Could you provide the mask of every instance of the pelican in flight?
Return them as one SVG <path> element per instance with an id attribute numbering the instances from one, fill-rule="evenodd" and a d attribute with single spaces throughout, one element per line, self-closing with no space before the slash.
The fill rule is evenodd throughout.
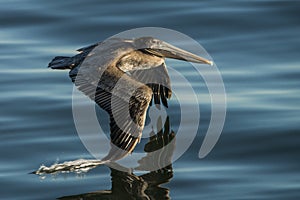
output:
<path id="1" fill-rule="evenodd" d="M 143 37 L 134 39 L 126 39 L 114 38 L 86 47 L 76 50 L 80 53 L 72 57 L 57 56 L 49 64 L 49 68 L 62 70 L 69 69 L 69 75 L 72 81 L 77 87 L 82 92 L 94 101 L 110 115 L 110 132 L 111 148 L 109 154 L 102 160 L 114 161 L 122 158 L 133 151 L 138 142 L 140 141 L 145 122 L 147 109 L 152 102 L 156 105 L 162 104 L 168 108 L 167 99 L 171 98 L 171 86 L 165 62 L 165 58 L 169 58 L 204 64 L 212 65 L 212 61 L 206 59 L 176 47 L 161 40 L 150 37 Z"/>

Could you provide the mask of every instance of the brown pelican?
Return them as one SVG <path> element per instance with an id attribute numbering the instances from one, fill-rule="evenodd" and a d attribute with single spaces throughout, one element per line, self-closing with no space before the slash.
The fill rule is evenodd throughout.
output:
<path id="1" fill-rule="evenodd" d="M 121 39 L 115 38 L 76 50 L 80 53 L 72 57 L 55 57 L 48 65 L 53 69 L 70 69 L 69 75 L 72 80 L 79 90 L 96 102 L 100 107 L 109 113 L 110 117 L 110 137 L 112 143 L 110 152 L 103 160 L 113 161 L 121 158 L 131 152 L 140 140 L 145 121 L 146 111 L 153 97 L 155 104 L 162 104 L 167 107 L 167 101 L 171 96 L 170 82 L 165 63 L 165 58 L 169 58 L 199 63 L 212 65 L 212 61 L 203 58 L 162 41 L 151 37 L 143 37 L 134 39 Z"/>

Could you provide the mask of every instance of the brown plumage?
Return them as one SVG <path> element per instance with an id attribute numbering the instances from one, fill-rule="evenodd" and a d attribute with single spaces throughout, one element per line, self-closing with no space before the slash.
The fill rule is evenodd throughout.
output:
<path id="1" fill-rule="evenodd" d="M 140 140 L 145 121 L 147 109 L 153 98 L 156 105 L 162 104 L 167 107 L 167 101 L 171 96 L 171 86 L 165 63 L 165 58 L 171 58 L 207 64 L 212 64 L 212 62 L 188 52 L 173 46 L 160 40 L 148 37 L 133 39 L 121 39 L 115 38 L 83 48 L 79 49 L 79 54 L 72 57 L 55 57 L 48 65 L 53 69 L 70 69 L 69 75 L 72 80 L 78 89 L 93 100 L 110 115 L 110 123 L 111 149 L 109 153 L 103 160 L 108 160 L 112 161 L 117 160 L 125 156 L 132 151 L 136 145 Z"/>

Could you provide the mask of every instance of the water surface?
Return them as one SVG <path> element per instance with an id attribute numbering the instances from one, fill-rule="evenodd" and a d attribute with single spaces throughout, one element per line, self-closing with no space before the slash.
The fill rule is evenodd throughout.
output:
<path id="1" fill-rule="evenodd" d="M 300 132 L 299 113 L 300 81 L 299 54 L 300 50 L 299 3 L 295 1 L 201 1 L 162 1 L 158 2 L 122 1 L 59 1 L 16 0 L 12 1 L 1 1 L 0 14 L 0 86 L 1 96 L 0 127 L 1 153 L 0 180 L 1 184 L 0 199 L 55 199 L 59 197 L 111 189 L 111 171 L 105 166 L 98 167 L 83 175 L 69 174 L 48 176 L 44 179 L 28 173 L 38 168 L 41 164 L 50 165 L 54 163 L 83 158 L 92 158 L 78 138 L 72 116 L 72 85 L 66 72 L 49 70 L 45 67 L 53 57 L 59 55 L 72 55 L 75 49 L 103 40 L 110 36 L 132 28 L 150 26 L 170 28 L 188 35 L 201 43 L 213 58 L 223 76 L 226 89 L 228 106 L 226 123 L 220 139 L 213 151 L 204 159 L 200 160 L 197 155 L 210 119 L 210 108 L 206 102 L 209 97 L 201 79 L 188 71 L 183 62 L 170 61 L 192 81 L 203 100 L 201 106 L 201 125 L 194 143 L 184 155 L 173 164 L 173 177 L 163 187 L 169 189 L 171 199 L 299 199 L 300 195 L 299 152 Z M 177 104 L 174 100 L 168 112 L 172 126 L 176 130 L 178 118 Z"/>

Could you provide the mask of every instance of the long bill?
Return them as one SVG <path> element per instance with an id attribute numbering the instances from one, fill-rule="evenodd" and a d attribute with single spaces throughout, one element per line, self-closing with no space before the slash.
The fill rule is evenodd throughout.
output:
<path id="1" fill-rule="evenodd" d="M 214 62 L 201 57 L 189 52 L 174 46 L 165 42 L 162 42 L 157 46 L 153 48 L 149 49 L 146 50 L 153 54 L 158 56 L 163 57 L 175 59 L 182 60 L 190 62 L 207 64 L 212 66 Z"/>

